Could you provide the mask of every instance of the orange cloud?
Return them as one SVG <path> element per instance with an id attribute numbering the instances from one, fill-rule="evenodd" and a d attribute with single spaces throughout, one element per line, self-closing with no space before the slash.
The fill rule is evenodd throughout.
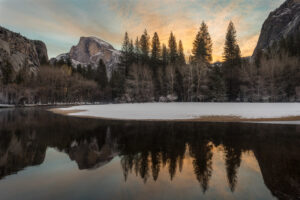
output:
<path id="1" fill-rule="evenodd" d="M 251 55 L 255 47 L 261 26 L 264 20 L 270 11 L 279 5 L 283 0 L 250 1 L 248 0 L 230 0 L 226 1 L 216 0 L 154 0 L 150 1 L 144 0 L 130 0 L 126 1 L 116 0 L 103 0 L 77 1 L 73 3 L 66 0 L 45 0 L 41 1 L 27 0 L 2 0 L 0 3 L 0 24 L 12 26 L 21 33 L 25 30 L 33 35 L 46 35 L 41 39 L 45 39 L 46 44 L 51 43 L 52 47 L 56 45 L 58 50 L 64 52 L 69 51 L 61 44 L 75 44 L 78 40 L 80 36 L 97 36 L 107 41 L 120 48 L 125 31 L 128 31 L 130 36 L 134 39 L 143 33 L 145 27 L 151 36 L 157 31 L 162 42 L 167 44 L 169 35 L 172 30 L 176 36 L 177 40 L 181 39 L 183 43 L 186 55 L 190 55 L 194 38 L 203 19 L 208 24 L 210 33 L 213 41 L 213 61 L 222 60 L 222 56 L 225 37 L 228 24 L 231 19 L 234 22 L 237 30 L 239 45 L 240 44 L 242 55 L 247 56 Z M 62 52 L 50 50 L 50 54 L 54 55 Z M 260 9 L 263 5 L 266 9 Z"/>

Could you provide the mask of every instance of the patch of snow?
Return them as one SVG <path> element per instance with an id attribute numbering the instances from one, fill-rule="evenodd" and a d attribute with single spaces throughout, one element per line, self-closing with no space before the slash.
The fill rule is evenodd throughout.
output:
<path id="1" fill-rule="evenodd" d="M 0 108 L 12 108 L 16 106 L 9 104 L 0 104 Z"/>
<path id="2" fill-rule="evenodd" d="M 79 145 L 78 144 L 76 141 L 73 141 L 70 146 L 72 147 L 70 148 L 73 148 Z"/>
<path id="3" fill-rule="evenodd" d="M 291 9 L 287 8 L 285 8 L 285 9 L 281 11 L 281 12 L 274 16 L 275 17 L 282 17 L 283 16 L 291 13 Z"/>
<path id="4" fill-rule="evenodd" d="M 105 41 L 102 40 L 96 37 L 90 37 L 99 44 L 107 47 L 108 48 L 113 48 L 110 44 Z"/>
<path id="5" fill-rule="evenodd" d="M 208 116 L 232 116 L 251 119 L 258 118 L 276 118 L 294 116 L 300 116 L 300 103 L 142 103 L 140 104 L 137 103 L 133 104 L 117 104 L 95 105 L 76 106 L 68 108 L 61 108 L 61 110 L 84 110 L 77 113 L 72 113 L 69 115 L 78 116 L 85 116 L 106 118 L 113 119 L 140 120 L 169 120 L 192 119 Z"/>
<path id="6" fill-rule="evenodd" d="M 277 124 L 292 125 L 300 125 L 300 121 L 258 121 L 256 122 L 245 122 L 248 123 L 252 123 L 267 124 Z"/>
<path id="7" fill-rule="evenodd" d="M 56 57 L 57 62 L 58 61 L 60 60 L 63 59 L 65 60 L 68 56 L 68 53 L 64 53 L 59 55 Z"/>

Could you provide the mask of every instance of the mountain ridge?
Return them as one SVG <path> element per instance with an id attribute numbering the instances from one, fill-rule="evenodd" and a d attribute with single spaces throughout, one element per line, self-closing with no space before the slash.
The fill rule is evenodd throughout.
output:
<path id="1" fill-rule="evenodd" d="M 276 9 L 270 13 L 268 17 L 264 22 L 261 31 L 259 39 L 256 47 L 253 53 L 254 58 L 260 50 L 264 51 L 269 47 L 270 47 L 275 43 L 279 42 L 283 38 L 290 36 L 300 31 L 300 0 L 287 0 Z"/>
<path id="2" fill-rule="evenodd" d="M 48 62 L 47 48 L 44 42 L 37 40 L 31 40 L 25 37 L 18 33 L 9 30 L 1 26 L 0 27 L 0 65 L 9 65 L 13 67 L 13 70 L 17 72 L 24 67 L 29 67 L 33 71 L 38 67 L 43 64 Z"/>
<path id="3" fill-rule="evenodd" d="M 72 46 L 69 52 L 58 55 L 56 58 L 52 58 L 51 61 L 52 64 L 62 59 L 62 60 L 66 61 L 69 59 L 71 60 L 72 66 L 76 68 L 79 65 L 86 67 L 90 65 L 95 68 L 98 64 L 101 58 L 102 59 L 107 69 L 107 74 L 108 78 L 110 78 L 113 70 L 117 68 L 119 61 L 120 51 L 115 49 L 111 44 L 99 38 L 94 36 L 88 37 L 80 37 L 79 41 L 77 45 Z"/>

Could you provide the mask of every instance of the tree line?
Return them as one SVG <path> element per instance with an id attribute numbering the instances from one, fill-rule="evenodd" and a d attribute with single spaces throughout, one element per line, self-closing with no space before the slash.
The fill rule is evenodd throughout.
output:
<path id="1" fill-rule="evenodd" d="M 146 29 L 141 36 L 136 38 L 135 43 L 126 32 L 122 46 L 119 70 L 115 71 L 112 78 L 112 95 L 113 99 L 123 102 L 168 101 L 191 101 L 195 102 L 208 101 L 218 102 L 229 101 L 248 101 L 252 102 L 267 101 L 271 102 L 280 101 L 300 101 L 299 64 L 300 55 L 299 50 L 300 33 L 282 39 L 274 44 L 266 50 L 262 50 L 254 57 L 256 61 L 250 60 L 253 58 L 242 58 L 240 49 L 237 39 L 237 33 L 233 22 L 229 23 L 226 35 L 223 56 L 223 61 L 218 63 L 212 63 L 213 43 L 206 23 L 203 21 L 194 39 L 192 53 L 187 62 L 184 53 L 184 48 L 181 40 L 177 41 L 175 36 L 172 31 L 169 37 L 168 44 L 161 44 L 158 34 L 155 32 L 151 39 Z"/>
<path id="2" fill-rule="evenodd" d="M 113 97 L 122 99 L 120 101 L 136 101 L 140 102 L 147 101 L 225 101 L 227 100 L 232 101 L 236 100 L 239 94 L 238 85 L 238 78 L 235 73 L 241 65 L 241 56 L 240 49 L 237 42 L 234 24 L 230 22 L 227 32 L 224 50 L 224 62 L 222 67 L 218 66 L 212 67 L 212 40 L 205 22 L 202 22 L 201 26 L 195 38 L 193 45 L 192 54 L 187 63 L 184 49 L 181 39 L 177 43 L 176 36 L 171 32 L 169 37 L 168 44 L 161 44 L 158 34 L 155 32 L 151 40 L 146 29 L 141 36 L 136 38 L 135 42 L 129 38 L 128 33 L 125 33 L 124 41 L 122 46 L 119 71 L 114 71 L 112 81 L 118 90 L 114 91 Z"/>
<path id="3" fill-rule="evenodd" d="M 21 105 L 24 104 L 44 104 L 67 103 L 98 102 L 110 100 L 109 91 L 107 91 L 108 80 L 106 74 L 106 68 L 102 60 L 100 60 L 98 65 L 95 69 L 91 66 L 84 67 L 79 65 L 75 67 L 72 66 L 70 59 L 65 60 L 60 60 L 53 65 L 47 64 L 43 65 L 36 69 L 26 65 L 21 68 L 17 73 L 13 71 L 13 67 L 7 62 L 1 65 L 2 77 L 0 84 L 0 103 Z"/>
<path id="4" fill-rule="evenodd" d="M 151 39 L 147 30 L 133 41 L 126 32 L 123 43 L 118 68 L 112 72 L 111 80 L 108 80 L 105 63 L 100 59 L 96 66 L 89 65 L 85 66 L 79 65 L 73 67 L 70 58 L 60 60 L 52 64 L 46 63 L 36 71 L 25 63 L 19 72 L 15 72 L 9 62 L 4 59 L 0 67 L 1 103 L 19 104 L 20 99 L 26 99 L 27 103 L 82 102 L 98 102 L 102 101 L 125 102 L 144 102 L 155 101 L 166 102 L 171 101 L 200 102 L 204 101 L 215 102 L 235 101 L 248 102 L 283 102 L 300 100 L 300 33 L 283 38 L 268 48 L 260 51 L 252 58 L 242 58 L 240 49 L 237 40 L 237 34 L 234 24 L 230 22 L 227 29 L 223 55 L 223 62 L 212 63 L 213 43 L 206 23 L 203 21 L 194 39 L 191 57 L 186 58 L 182 41 L 176 39 L 175 33 L 171 32 L 167 44 L 161 43 L 159 36 L 155 31 Z"/>

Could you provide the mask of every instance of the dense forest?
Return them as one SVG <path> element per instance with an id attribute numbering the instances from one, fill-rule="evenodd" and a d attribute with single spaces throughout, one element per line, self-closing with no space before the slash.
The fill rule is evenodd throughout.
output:
<path id="1" fill-rule="evenodd" d="M 136 39 L 135 44 L 129 38 L 126 32 L 123 44 L 119 70 L 114 72 L 112 80 L 112 97 L 125 102 L 168 101 L 187 101 L 200 102 L 204 101 L 219 102 L 227 101 L 258 102 L 296 101 L 300 99 L 299 77 L 300 61 L 300 34 L 284 38 L 265 51 L 259 51 L 259 53 L 251 58 L 241 58 L 241 54 L 237 39 L 237 35 L 233 22 L 229 23 L 226 36 L 222 63 L 216 63 L 212 64 L 213 43 L 208 30 L 208 26 L 203 22 L 196 36 L 193 45 L 192 54 L 187 61 L 183 48 L 182 43 L 179 39 L 178 45 L 174 34 L 171 32 L 167 46 L 163 43 L 161 46 L 158 34 L 154 33 L 151 41 L 146 29 L 141 37 Z"/>
<path id="2" fill-rule="evenodd" d="M 107 79 L 105 63 L 100 59 L 98 66 L 72 66 L 71 60 L 61 60 L 51 65 L 45 61 L 36 71 L 29 67 L 24 67 L 16 75 L 8 62 L 1 66 L 2 77 L 0 84 L 1 92 L 6 98 L 6 102 L 12 104 L 30 103 L 34 104 L 62 102 L 66 103 L 85 102 L 150 102 L 154 101 L 167 102 L 171 101 L 190 102 L 202 102 L 206 101 L 213 102 L 283 102 L 300 101 L 300 33 L 281 39 L 266 50 L 262 50 L 250 58 L 242 58 L 240 49 L 237 40 L 237 35 L 233 22 L 229 23 L 226 36 L 222 62 L 212 63 L 213 42 L 208 30 L 208 26 L 203 22 L 193 42 L 192 55 L 187 59 L 184 53 L 184 48 L 181 40 L 177 40 L 175 36 L 171 31 L 168 44 L 161 44 L 158 34 L 155 32 L 151 40 L 147 30 L 133 41 L 126 32 L 122 46 L 119 67 L 113 71 L 111 79 Z"/>

